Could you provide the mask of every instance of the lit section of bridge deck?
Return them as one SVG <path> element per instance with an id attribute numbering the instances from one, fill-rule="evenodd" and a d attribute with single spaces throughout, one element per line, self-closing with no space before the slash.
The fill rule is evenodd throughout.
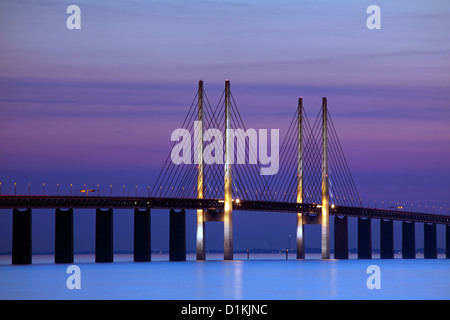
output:
<path id="1" fill-rule="evenodd" d="M 223 200 L 218 199 L 172 198 L 137 197 L 114 197 L 58 196 L 18 196 L 2 195 L 0 198 L 0 209 L 13 209 L 32 208 L 36 209 L 53 208 L 79 208 L 92 209 L 103 208 L 126 209 L 180 209 L 195 210 L 199 209 L 212 210 L 223 210 Z M 359 217 L 428 223 L 445 224 L 450 224 L 450 216 L 437 214 L 413 212 L 384 209 L 336 206 L 330 208 L 330 214 L 341 216 Z M 238 200 L 233 202 L 233 210 L 242 211 L 252 211 L 294 213 L 301 212 L 306 214 L 315 215 L 320 214 L 321 210 L 321 206 L 317 204 L 265 201 Z"/>

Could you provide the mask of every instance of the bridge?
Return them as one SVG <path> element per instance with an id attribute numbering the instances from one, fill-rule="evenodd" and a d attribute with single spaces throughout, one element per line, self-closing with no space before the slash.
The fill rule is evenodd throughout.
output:
<path id="1" fill-rule="evenodd" d="M 246 130 L 227 80 L 222 96 L 216 106 L 212 107 L 203 87 L 203 81 L 199 81 L 198 90 L 180 129 L 172 138 L 174 145 L 148 197 L 86 196 L 0 195 L 0 209 L 13 209 L 12 264 L 32 264 L 31 218 L 32 209 L 55 209 L 55 263 L 73 263 L 73 219 L 74 209 L 96 208 L 95 262 L 113 262 L 113 209 L 134 209 L 134 261 L 151 261 L 151 209 L 170 209 L 169 259 L 173 261 L 186 260 L 186 210 L 197 210 L 196 260 L 205 260 L 205 226 L 207 222 L 221 221 L 224 225 L 224 260 L 233 260 L 233 211 L 277 212 L 297 215 L 296 249 L 297 259 L 305 259 L 304 226 L 310 224 L 321 224 L 321 259 L 331 259 L 330 216 L 334 216 L 334 259 L 348 259 L 348 217 L 358 218 L 358 259 L 372 259 L 372 219 L 380 219 L 380 258 L 394 259 L 393 221 L 402 221 L 402 258 L 415 258 L 415 223 L 424 223 L 424 258 L 437 258 L 436 224 L 446 225 L 446 258 L 450 258 L 450 215 L 445 215 L 406 211 L 402 208 L 367 208 L 363 206 L 342 149 L 327 106 L 327 99 L 323 97 L 321 110 L 314 120 L 310 122 L 303 106 L 303 99 L 299 98 L 296 110 L 275 159 L 273 149 L 270 158 L 266 149 L 275 145 L 274 141 L 264 147 L 266 154 L 252 144 L 256 131 Z M 173 154 L 181 161 L 174 163 Z M 271 166 L 275 161 L 279 166 Z M 193 146 L 190 138 L 193 134 Z"/>

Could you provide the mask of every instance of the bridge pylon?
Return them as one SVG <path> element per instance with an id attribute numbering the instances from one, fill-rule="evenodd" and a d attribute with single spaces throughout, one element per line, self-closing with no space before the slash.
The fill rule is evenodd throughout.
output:
<path id="1" fill-rule="evenodd" d="M 323 96 L 322 111 L 322 196 L 321 219 L 321 253 L 322 259 L 330 259 L 330 247 L 329 224 L 329 188 L 328 165 L 328 131 L 327 127 L 328 121 L 327 117 L 328 113 L 327 108 L 327 99 Z"/>
<path id="2" fill-rule="evenodd" d="M 298 121 L 297 144 L 297 203 L 303 203 L 303 126 L 302 128 L 303 120 L 302 116 L 303 114 L 303 100 L 301 96 L 298 100 L 298 116 L 297 121 Z M 305 259 L 304 240 L 304 230 L 303 213 L 298 211 L 297 216 L 297 231 L 296 235 L 297 253 L 297 259 Z"/>
<path id="3" fill-rule="evenodd" d="M 203 151 L 203 82 L 204 81 L 200 80 L 198 90 L 198 127 L 194 129 L 195 135 L 195 142 L 197 145 L 197 155 L 196 153 L 198 167 L 197 172 L 197 199 L 204 199 L 204 174 Z M 196 260 L 205 260 L 206 257 L 205 252 L 205 228 L 204 209 L 197 209 L 197 222 L 196 245 Z"/>
<path id="4" fill-rule="evenodd" d="M 231 117 L 230 110 L 231 106 L 230 81 L 226 79 L 225 86 L 225 154 L 224 177 L 224 260 L 233 260 L 233 232 L 232 209 L 233 205 L 232 200 L 232 157 L 231 159 L 233 143 L 230 132 L 231 126 Z"/>
<path id="5" fill-rule="evenodd" d="M 316 218 L 310 217 L 301 212 L 297 212 L 297 259 L 305 259 L 304 240 L 304 224 L 321 224 L 321 253 L 322 259 L 330 259 L 330 246 L 329 223 L 329 214 L 330 204 L 329 187 L 328 164 L 328 122 L 327 99 L 323 96 L 322 111 L 322 125 L 321 170 L 321 213 Z M 296 203 L 304 203 L 304 177 L 303 166 L 304 162 L 303 145 L 303 100 L 300 96 L 298 100 L 297 128 L 297 194 Z"/>

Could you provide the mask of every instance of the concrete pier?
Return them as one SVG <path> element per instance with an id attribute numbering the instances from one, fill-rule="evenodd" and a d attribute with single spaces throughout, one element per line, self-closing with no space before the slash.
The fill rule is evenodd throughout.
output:
<path id="1" fill-rule="evenodd" d="M 450 225 L 446 225 L 446 229 L 445 227 L 446 233 L 446 258 L 449 259 L 450 259 Z"/>
<path id="2" fill-rule="evenodd" d="M 32 264 L 32 223 L 31 210 L 29 207 L 27 210 L 21 211 L 17 209 L 13 209 L 13 221 L 12 244 L 12 264 Z"/>
<path id="3" fill-rule="evenodd" d="M 74 260 L 74 248 L 73 225 L 73 209 L 63 210 L 59 208 L 56 208 L 55 213 L 55 255 L 54 257 L 55 263 L 66 263 L 71 264 Z"/>
<path id="4" fill-rule="evenodd" d="M 303 214 L 301 213 L 297 213 L 297 224 L 296 239 L 296 243 L 297 259 L 305 259 L 304 235 L 304 231 Z"/>
<path id="5" fill-rule="evenodd" d="M 113 209 L 111 208 L 106 210 L 96 209 L 96 217 L 95 256 L 95 262 L 113 262 Z"/>
<path id="6" fill-rule="evenodd" d="M 413 222 L 402 221 L 402 258 L 405 259 L 415 259 L 416 257 L 415 236 L 415 223 Z"/>
<path id="7" fill-rule="evenodd" d="M 169 261 L 186 261 L 186 216 L 184 208 L 179 213 L 172 209 L 170 212 L 169 250 Z"/>
<path id="8" fill-rule="evenodd" d="M 436 228 L 436 224 L 432 224 L 424 223 L 424 258 L 431 259 L 436 259 L 437 257 L 437 239 Z"/>
<path id="9" fill-rule="evenodd" d="M 151 261 L 151 212 L 149 208 L 144 210 L 135 209 L 134 212 L 134 262 L 146 262 Z"/>
<path id="10" fill-rule="evenodd" d="M 203 210 L 197 210 L 197 222 L 196 243 L 196 259 L 199 260 L 205 260 L 206 258 L 205 245 L 205 223 L 204 214 Z"/>
<path id="11" fill-rule="evenodd" d="M 371 224 L 371 218 L 362 219 L 364 218 L 358 218 L 358 259 L 372 259 L 372 245 Z"/>
<path id="12" fill-rule="evenodd" d="M 334 259 L 348 259 L 349 255 L 348 242 L 348 217 L 346 216 L 340 218 L 337 216 L 334 217 Z"/>
<path id="13" fill-rule="evenodd" d="M 394 257 L 394 241 L 393 224 L 393 220 L 380 220 L 380 258 L 383 259 L 393 259 Z"/>

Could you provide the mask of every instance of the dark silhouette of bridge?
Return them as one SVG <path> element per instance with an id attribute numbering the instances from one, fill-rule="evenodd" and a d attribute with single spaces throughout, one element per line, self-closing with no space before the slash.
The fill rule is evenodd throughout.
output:
<path id="1" fill-rule="evenodd" d="M 415 258 L 415 222 L 424 223 L 424 258 L 437 258 L 436 224 L 446 225 L 446 257 L 450 259 L 450 215 L 445 215 L 404 211 L 397 208 L 380 209 L 364 207 L 352 177 L 324 98 L 319 114 L 310 122 L 303 106 L 303 99 L 299 98 L 297 107 L 280 147 L 277 160 L 279 167 L 270 174 L 262 175 L 261 170 L 269 164 L 261 160 L 251 163 L 256 158 L 257 148 L 251 148 L 253 130 L 246 129 L 227 81 L 222 96 L 215 107 L 211 105 L 200 80 L 198 90 L 180 129 L 192 134 L 194 141 L 180 136 L 173 137 L 174 145 L 183 150 L 184 163 L 175 164 L 170 153 L 148 197 L 74 196 L 0 195 L 0 209 L 13 209 L 12 264 L 28 264 L 32 262 L 31 219 L 32 208 L 55 208 L 55 263 L 73 263 L 73 209 L 96 208 L 96 241 L 95 248 L 96 262 L 113 262 L 113 209 L 134 209 L 134 261 L 151 261 L 151 209 L 170 209 L 170 227 L 169 260 L 186 260 L 186 221 L 185 210 L 197 210 L 197 260 L 205 260 L 205 223 L 216 221 L 224 221 L 224 259 L 233 260 L 233 211 L 249 211 L 291 213 L 297 214 L 297 259 L 305 259 L 304 240 L 304 226 L 308 224 L 321 224 L 322 259 L 330 259 L 330 216 L 334 216 L 334 259 L 348 259 L 348 218 L 353 217 L 358 218 L 358 258 L 372 258 L 372 219 L 380 219 L 380 258 L 394 258 L 393 221 L 402 221 L 402 258 Z M 217 160 L 221 150 L 225 153 L 223 162 Z M 223 141 L 216 140 L 218 132 L 224 137 Z M 216 159 L 211 164 L 211 159 L 204 159 L 205 155 Z"/>

